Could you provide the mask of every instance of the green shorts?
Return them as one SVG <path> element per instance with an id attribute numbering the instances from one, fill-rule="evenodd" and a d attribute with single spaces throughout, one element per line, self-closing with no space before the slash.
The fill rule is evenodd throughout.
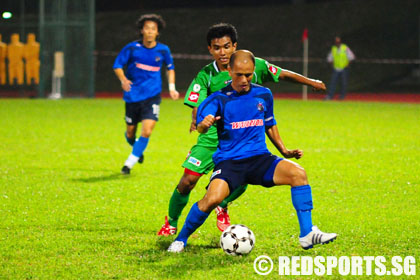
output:
<path id="1" fill-rule="evenodd" d="M 196 145 L 194 145 L 191 149 L 185 161 L 182 166 L 183 167 L 197 173 L 202 174 L 206 174 L 213 170 L 214 164 L 212 158 L 213 153 L 217 150 L 217 147 L 207 147 Z"/>

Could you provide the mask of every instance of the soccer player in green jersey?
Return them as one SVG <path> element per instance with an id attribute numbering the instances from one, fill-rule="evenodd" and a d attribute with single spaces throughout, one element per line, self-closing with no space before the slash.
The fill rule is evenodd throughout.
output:
<path id="1" fill-rule="evenodd" d="M 221 89 L 231 82 L 231 78 L 228 72 L 228 66 L 232 53 L 236 50 L 237 44 L 237 32 L 233 25 L 225 23 L 220 23 L 210 27 L 207 34 L 208 50 L 213 57 L 214 61 L 202 68 L 190 85 L 186 93 L 184 104 L 192 108 L 192 120 L 189 132 L 196 131 L 196 115 L 198 106 L 212 93 Z M 192 147 L 183 165 L 184 169 L 184 173 L 173 193 L 169 205 L 169 219 L 165 216 L 165 223 L 157 234 L 166 236 L 175 234 L 177 230 L 177 223 L 182 211 L 188 202 L 190 193 L 203 174 L 206 174 L 214 168 L 214 164 L 212 160 L 212 155 L 216 151 L 218 143 L 217 130 L 214 125 L 204 134 L 200 134 L 197 141 L 197 144 Z M 271 64 L 263 59 L 255 58 L 255 71 L 252 79 L 252 83 L 262 84 L 266 82 L 279 82 L 279 80 L 284 80 L 311 86 L 315 90 L 326 90 L 325 84 L 322 81 L 311 79 Z M 227 210 L 227 205 L 238 197 L 246 190 L 246 186 L 241 186 L 233 192 L 215 209 L 217 216 L 217 228 L 222 231 L 230 225 L 230 220 Z M 288 150 L 283 156 L 286 158 L 292 157 L 301 150 Z"/>

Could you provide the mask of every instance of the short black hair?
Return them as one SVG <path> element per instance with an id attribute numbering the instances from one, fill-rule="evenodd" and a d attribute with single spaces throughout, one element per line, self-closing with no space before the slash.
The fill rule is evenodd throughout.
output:
<path id="1" fill-rule="evenodd" d="M 141 30 L 143 27 L 145 22 L 148 21 L 152 21 L 156 23 L 158 27 L 158 31 L 160 31 L 166 27 L 166 23 L 165 22 L 161 16 L 157 14 L 144 14 L 137 20 L 136 24 L 139 30 Z"/>
<path id="2" fill-rule="evenodd" d="M 207 33 L 207 40 L 208 46 L 211 46 L 211 42 L 212 40 L 217 38 L 221 38 L 225 36 L 229 36 L 233 44 L 237 42 L 238 35 L 237 32 L 236 28 L 231 24 L 227 23 L 217 23 L 219 24 L 215 24 L 210 27 Z"/>
<path id="3" fill-rule="evenodd" d="M 239 53 L 243 53 L 249 56 L 249 57 L 253 63 L 254 67 L 255 65 L 255 57 L 253 53 L 247 50 L 238 50 L 233 53 L 230 58 L 229 65 L 232 69 L 234 65 L 234 63 L 238 54 Z"/>

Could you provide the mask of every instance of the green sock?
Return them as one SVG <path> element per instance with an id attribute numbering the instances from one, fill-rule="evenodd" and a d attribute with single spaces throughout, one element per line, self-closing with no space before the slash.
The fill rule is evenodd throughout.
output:
<path id="1" fill-rule="evenodd" d="M 245 192 L 247 188 L 247 185 L 244 185 L 239 187 L 235 190 L 219 204 L 220 207 L 225 208 L 229 205 L 228 204 L 235 200 Z"/>
<path id="2" fill-rule="evenodd" d="M 181 215 L 182 211 L 187 204 L 189 199 L 190 194 L 180 194 L 176 187 L 175 189 L 170 200 L 169 207 L 169 224 L 174 227 L 177 227 L 177 223 L 180 215 Z"/>

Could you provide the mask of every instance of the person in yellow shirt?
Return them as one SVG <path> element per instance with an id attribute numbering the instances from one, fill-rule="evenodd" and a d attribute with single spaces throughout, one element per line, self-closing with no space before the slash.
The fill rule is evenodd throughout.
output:
<path id="1" fill-rule="evenodd" d="M 332 47 L 330 53 L 328 54 L 327 61 L 331 64 L 333 68 L 333 72 L 332 74 L 328 92 L 324 100 L 330 100 L 334 98 L 335 91 L 337 83 L 341 78 L 341 84 L 340 99 L 342 100 L 345 98 L 346 94 L 348 79 L 349 66 L 351 62 L 355 59 L 355 55 L 347 45 L 342 43 L 340 37 L 336 35 L 335 39 L 335 43 Z"/>

